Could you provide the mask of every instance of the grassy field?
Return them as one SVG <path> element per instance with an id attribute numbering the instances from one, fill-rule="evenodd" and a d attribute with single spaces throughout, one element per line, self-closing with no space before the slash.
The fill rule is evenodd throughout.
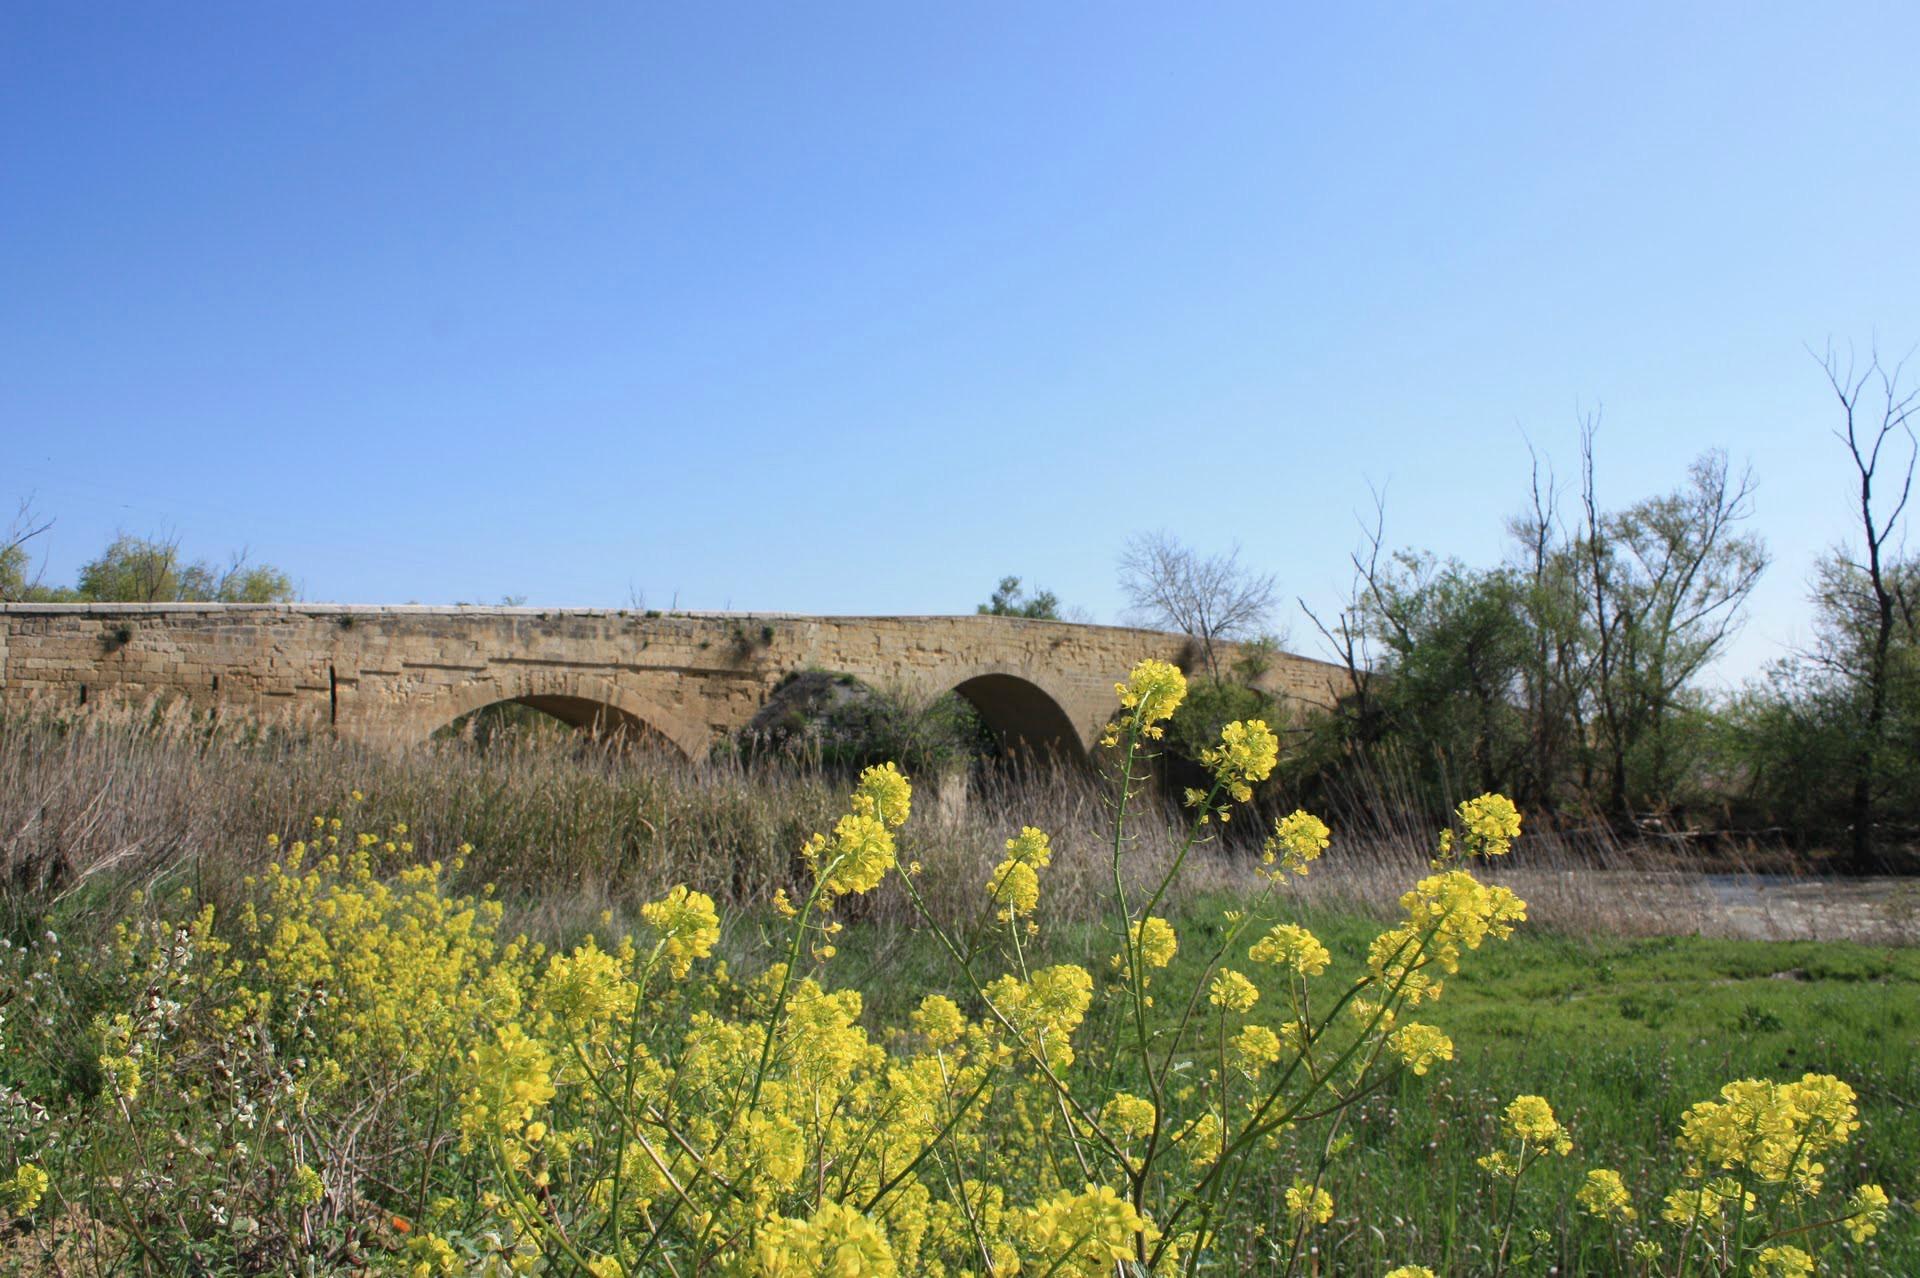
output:
<path id="1" fill-rule="evenodd" d="M 1354 1109 L 1327 1184 L 1337 1205 L 1306 1272 L 1373 1275 L 1412 1261 L 1452 1276 L 1484 1272 L 1503 1208 L 1495 1183 L 1474 1161 L 1495 1146 L 1498 1110 L 1518 1093 L 1544 1094 L 1573 1131 L 1574 1153 L 1547 1166 L 1522 1203 L 1518 1273 L 1618 1273 L 1619 1240 L 1569 1206 L 1587 1167 L 1618 1167 L 1634 1190 L 1644 1225 L 1679 1169 L 1673 1143 L 1682 1112 L 1732 1079 L 1834 1073 L 1857 1089 L 1864 1128 L 1831 1174 L 1838 1183 L 1881 1182 L 1897 1202 L 1891 1220 L 1867 1247 L 1822 1234 L 1821 1273 L 1920 1275 L 1920 1169 L 1920 949 L 1825 941 L 1744 941 L 1641 933 L 1706 926 L 1692 913 L 1662 913 L 1664 879 L 1648 876 L 1631 894 L 1588 887 L 1576 848 L 1525 839 L 1511 864 L 1494 869 L 1535 906 L 1514 938 L 1479 949 L 1422 1018 L 1452 1035 L 1456 1056 L 1425 1077 L 1398 1075 Z M 824 775 L 681 766 L 566 747 L 474 753 L 450 744 L 399 757 L 324 742 L 216 737 L 134 724 L 84 728 L 0 720 L 0 932 L 18 948 L 57 932 L 71 948 L 104 937 L 133 907 L 131 890 L 191 886 L 228 921 L 250 892 L 243 881 L 270 857 L 265 836 L 299 837 L 317 813 L 350 812 L 372 829 L 407 821 L 420 860 L 477 845 L 455 888 L 499 884 L 509 926 L 556 946 L 634 926 L 639 905 L 682 880 L 713 892 L 726 916 L 721 953 L 744 975 L 771 962 L 772 890 L 797 883 L 794 849 L 843 805 L 845 781 Z M 901 840 L 901 858 L 922 861 L 929 904 L 949 924 L 981 914 L 983 884 L 1008 835 L 1029 820 L 1056 833 L 1041 931 L 1029 962 L 1079 962 L 1109 984 L 1116 935 L 1103 916 L 1106 808 L 1097 788 L 1055 777 L 976 789 L 965 804 L 945 804 L 927 787 Z M 1338 829 L 1330 853 L 1267 912 L 1309 926 L 1335 955 L 1322 988 L 1342 989 L 1429 853 L 1412 838 L 1344 838 Z M 945 991 L 977 1015 L 950 963 L 891 882 L 848 906 L 828 984 L 862 991 L 868 1028 L 902 1024 L 923 994 Z M 1255 879 L 1247 857 L 1203 846 L 1166 910 L 1182 941 L 1162 988 L 1183 989 L 1201 979 L 1205 952 Z M 1316 1133 L 1306 1131 L 1261 1159 L 1249 1199 L 1274 1213 Z M 1128 870 L 1150 879 L 1174 846 L 1166 823 L 1142 819 Z M 74 1029 L 115 1008 L 69 975 L 57 975 L 75 1000 Z M 1285 1014 L 1268 1000 L 1251 1017 L 1277 1028 Z M 1079 1035 L 1094 1041 L 1120 1028 L 1094 1020 Z M 0 1250 L 0 1273 L 31 1249 Z M 1126 1088 L 1125 1065 L 1104 1084 Z"/>
<path id="2" fill-rule="evenodd" d="M 1809 1071 L 1834 1073 L 1857 1089 L 1865 1126 L 1852 1149 L 1848 1177 L 1878 1181 L 1900 1202 L 1912 1204 L 1920 1183 L 1920 950 L 1834 943 L 1566 936 L 1524 927 L 1511 939 L 1475 953 L 1426 1018 L 1453 1037 L 1458 1058 L 1424 1078 L 1409 1077 L 1374 1099 L 1330 1185 L 1340 1210 L 1322 1242 L 1324 1273 L 1379 1273 L 1396 1258 L 1417 1257 L 1443 1273 L 1474 1273 L 1484 1261 L 1499 1206 L 1490 1178 L 1473 1161 L 1495 1145 L 1494 1114 L 1517 1093 L 1544 1094 L 1573 1130 L 1576 1149 L 1543 1185 L 1534 1222 L 1554 1235 L 1537 1253 L 1534 1272 L 1613 1273 L 1598 1230 L 1563 1207 L 1586 1167 L 1613 1166 L 1642 1188 L 1643 1217 L 1658 1208 L 1651 1186 L 1666 1187 L 1676 1161 L 1671 1142 L 1685 1108 L 1735 1078 L 1794 1079 Z M 912 992 L 950 982 L 948 962 L 921 932 L 878 925 L 850 931 L 839 973 L 867 996 L 876 1021 L 899 1020 Z M 1897 1210 L 1872 1249 L 1836 1250 L 1822 1258 L 1822 1273 L 1920 1275 L 1920 1217 L 1908 1206 Z M 1355 911 L 1307 907 L 1280 912 L 1309 926 L 1335 955 L 1329 988 L 1353 975 L 1380 923 Z M 1180 988 L 1197 976 L 1204 944 L 1239 897 L 1214 893 L 1184 902 L 1172 919 L 1184 942 L 1168 982 Z M 1033 961 L 1078 961 L 1096 969 L 1116 947 L 1108 928 L 1087 923 L 1056 932 Z M 1275 1200 L 1292 1173 L 1282 1158 L 1271 1173 Z M 1267 1006 L 1254 1016 L 1277 1025 L 1279 1010 Z"/>

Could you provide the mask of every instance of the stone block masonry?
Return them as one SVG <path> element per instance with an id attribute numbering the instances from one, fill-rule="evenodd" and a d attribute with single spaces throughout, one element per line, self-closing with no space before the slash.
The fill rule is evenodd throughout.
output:
<path id="1" fill-rule="evenodd" d="M 1189 664 L 1190 640 L 1150 630 L 997 617 L 828 617 L 755 613 L 665 613 L 614 610 L 292 604 L 0 604 L 0 705 L 68 708 L 183 701 L 195 709 L 378 741 L 417 742 L 469 712 L 502 700 L 530 704 L 575 725 L 625 728 L 655 735 L 696 759 L 747 723 L 782 679 L 795 671 L 824 670 L 924 696 L 956 691 L 973 703 L 989 726 L 1014 746 L 1083 757 L 1116 707 L 1112 686 L 1145 656 Z M 1350 687 L 1345 669 L 1325 662 L 1276 653 L 1260 682 L 1294 708 L 1325 708 Z"/>

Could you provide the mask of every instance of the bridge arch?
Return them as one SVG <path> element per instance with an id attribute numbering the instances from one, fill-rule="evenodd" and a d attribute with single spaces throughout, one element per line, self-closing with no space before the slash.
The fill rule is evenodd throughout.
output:
<path id="1" fill-rule="evenodd" d="M 1008 757 L 1083 763 L 1088 759 L 1087 743 L 1058 695 L 1028 676 L 1003 669 L 988 668 L 964 673 L 949 688 L 973 707 Z"/>
<path id="2" fill-rule="evenodd" d="M 708 744 L 705 726 L 691 723 L 668 707 L 634 691 L 594 676 L 569 675 L 557 677 L 526 676 L 482 681 L 428 695 L 409 712 L 404 737 L 418 743 L 469 714 L 499 703 L 516 703 L 534 708 L 572 727 L 597 734 L 624 734 L 640 741 L 665 745 L 687 759 L 704 758 Z"/>

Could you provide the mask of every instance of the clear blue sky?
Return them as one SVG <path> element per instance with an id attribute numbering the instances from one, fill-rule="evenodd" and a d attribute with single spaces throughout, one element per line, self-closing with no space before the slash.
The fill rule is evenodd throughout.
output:
<path id="1" fill-rule="evenodd" d="M 1011 571 L 1110 621 L 1120 609 L 1112 561 L 1128 532 L 1159 525 L 1206 549 L 1237 541 L 1293 595 L 1333 600 L 1371 483 L 1389 486 L 1389 538 L 1490 561 L 1527 480 L 1522 431 L 1572 471 L 1577 409 L 1604 404 L 1601 485 L 1619 503 L 1674 484 L 1694 453 L 1723 445 L 1759 473 L 1759 523 L 1777 557 L 1729 672 L 1749 671 L 1805 627 L 1804 584 L 1814 554 L 1847 530 L 1848 476 L 1809 344 L 1920 341 L 1920 106 L 1912 76 L 1920 13 L 1914 5 L 829 5 L 82 5 L 22 2 L 0 11 L 0 501 L 29 493 L 60 522 L 43 543 L 49 579 L 65 580 L 116 531 L 176 530 L 190 552 L 216 558 L 237 545 L 292 572 L 310 600 L 625 604 L 847 612 L 965 612 Z"/>

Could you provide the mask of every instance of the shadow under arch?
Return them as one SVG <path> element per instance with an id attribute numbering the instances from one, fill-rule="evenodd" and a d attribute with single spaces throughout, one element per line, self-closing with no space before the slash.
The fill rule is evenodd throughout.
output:
<path id="1" fill-rule="evenodd" d="M 414 741 L 430 739 L 493 707 L 523 707 L 576 730 L 591 739 L 666 751 L 685 760 L 699 757 L 701 742 L 697 730 L 674 720 L 672 716 L 619 688 L 596 681 L 583 685 L 574 680 L 560 686 L 538 682 L 503 681 L 480 684 L 436 699 L 416 712 Z"/>
<path id="2" fill-rule="evenodd" d="M 595 742 L 683 755 L 683 751 L 669 738 L 636 715 L 611 705 L 582 697 L 559 695 L 530 695 L 493 701 L 463 714 L 434 731 L 433 737 L 473 735 L 484 743 L 499 732 L 521 726 L 526 718 L 544 717 Z M 526 715 L 502 714 L 513 709 L 524 710 Z"/>
<path id="3" fill-rule="evenodd" d="M 1089 760 L 1086 748 L 1070 717 L 1057 700 L 1042 687 L 1022 677 L 1001 672 L 986 672 L 960 681 L 951 690 L 969 703 L 997 740 L 1002 758 L 1022 762 L 1084 765 Z"/>

